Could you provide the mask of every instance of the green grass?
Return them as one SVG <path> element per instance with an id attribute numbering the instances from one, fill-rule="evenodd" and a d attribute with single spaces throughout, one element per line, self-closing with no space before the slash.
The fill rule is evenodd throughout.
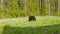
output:
<path id="1" fill-rule="evenodd" d="M 9 20 L 4 22 L 0 22 L 0 32 L 3 34 L 54 34 L 55 33 L 60 34 L 60 17 L 50 16 L 44 16 L 46 17 L 43 16 L 41 17 L 36 17 L 37 19 L 38 20 L 29 22 L 28 19 L 28 18 L 19 19 L 13 20 Z M 59 32 L 56 32 L 57 31 Z"/>

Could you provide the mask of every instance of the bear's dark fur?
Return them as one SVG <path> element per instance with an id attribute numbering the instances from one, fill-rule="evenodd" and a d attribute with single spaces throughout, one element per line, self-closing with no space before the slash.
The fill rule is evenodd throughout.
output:
<path id="1" fill-rule="evenodd" d="M 35 21 L 36 19 L 36 17 L 34 16 L 29 16 L 29 21 Z"/>

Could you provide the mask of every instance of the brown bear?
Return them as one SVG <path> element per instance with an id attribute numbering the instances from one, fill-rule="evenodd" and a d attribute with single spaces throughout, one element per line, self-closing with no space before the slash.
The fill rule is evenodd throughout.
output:
<path id="1" fill-rule="evenodd" d="M 36 17 L 34 16 L 29 16 L 29 21 L 35 21 L 36 19 Z"/>

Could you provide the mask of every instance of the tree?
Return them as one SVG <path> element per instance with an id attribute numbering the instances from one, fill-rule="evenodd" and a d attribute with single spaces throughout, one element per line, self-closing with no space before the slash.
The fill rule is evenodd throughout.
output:
<path id="1" fill-rule="evenodd" d="M 26 9 L 26 6 L 25 2 L 26 4 L 25 0 L 18 0 L 18 5 L 20 10 L 21 9 L 23 11 L 27 10 Z"/>
<path id="2" fill-rule="evenodd" d="M 0 0 L 2 11 L 3 9 L 3 0 Z"/>
<path id="3" fill-rule="evenodd" d="M 42 12 L 44 4 L 44 0 L 38 0 L 39 4 L 39 7 L 40 14 L 41 16 Z"/>
<path id="4" fill-rule="evenodd" d="M 47 9 L 48 12 L 48 15 L 51 15 L 50 10 L 50 0 L 47 0 L 47 5 L 48 9 L 47 7 L 48 11 Z"/>

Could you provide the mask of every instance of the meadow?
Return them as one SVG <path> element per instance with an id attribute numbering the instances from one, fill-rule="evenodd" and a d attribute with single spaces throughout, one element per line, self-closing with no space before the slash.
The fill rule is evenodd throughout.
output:
<path id="1" fill-rule="evenodd" d="M 54 16 L 37 16 L 36 19 L 37 17 L 36 21 L 28 21 L 28 17 L 21 18 L 17 18 L 11 19 L 13 18 L 9 19 L 4 19 L 2 20 L 1 18 L 0 23 L 0 34 L 60 34 L 60 17 Z"/>

